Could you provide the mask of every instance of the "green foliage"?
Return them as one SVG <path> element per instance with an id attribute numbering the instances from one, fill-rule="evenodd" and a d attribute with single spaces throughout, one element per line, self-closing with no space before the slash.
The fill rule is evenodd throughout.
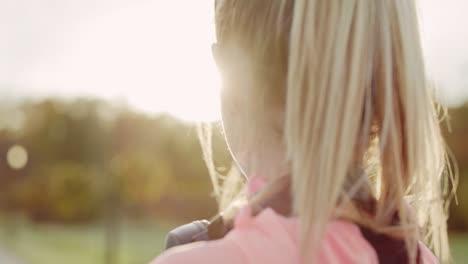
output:
<path id="1" fill-rule="evenodd" d="M 137 217 L 147 216 L 183 220 L 209 217 L 216 212 L 216 206 L 211 196 L 211 187 L 206 167 L 203 161 L 194 125 L 181 122 L 167 115 L 149 116 L 131 111 L 123 107 L 92 99 L 79 99 L 71 101 L 50 100 L 35 102 L 24 102 L 16 105 L 0 104 L 0 209 L 8 211 L 22 211 L 34 219 L 46 221 L 79 222 L 96 220 L 108 213 L 110 207 L 122 214 Z M 444 125 L 444 134 L 460 168 L 460 185 L 458 191 L 458 205 L 451 206 L 450 227 L 458 231 L 468 230 L 468 136 L 468 105 L 450 109 L 449 127 Z M 24 145 L 29 155 L 27 166 L 21 170 L 13 170 L 6 163 L 5 154 L 13 144 Z M 231 162 L 222 134 L 216 133 L 214 139 L 215 166 L 229 168 Z"/>
<path id="2" fill-rule="evenodd" d="M 16 188 L 12 190 L 17 207 L 26 210 L 29 215 L 34 219 L 39 220 L 52 220 L 66 222 L 84 221 L 94 219 L 102 206 L 102 189 L 97 181 L 99 174 L 97 170 L 91 167 L 86 167 L 79 163 L 75 162 L 59 162 L 47 167 L 39 168 L 37 173 L 29 176 L 15 186 Z"/>
<path id="3" fill-rule="evenodd" d="M 45 221 L 78 222 L 96 220 L 108 212 L 117 210 L 121 214 L 136 216 L 152 216 L 163 218 L 189 219 L 207 217 L 215 213 L 216 208 L 210 195 L 211 188 L 194 125 L 183 123 L 167 115 L 152 117 L 130 111 L 123 107 L 110 105 L 104 102 L 90 99 L 80 99 L 71 101 L 47 100 L 39 102 L 25 102 L 13 108 L 0 108 L 1 123 L 9 124 L 8 117 L 17 118 L 19 112 L 23 119 L 22 125 L 13 127 L 4 126 L 0 127 L 0 155 L 4 155 L 13 144 L 20 144 L 28 150 L 29 160 L 27 166 L 21 170 L 13 170 L 6 164 L 5 159 L 0 156 L 0 207 L 4 210 L 23 211 L 33 219 Z M 230 164 L 229 156 L 221 140 L 221 136 L 217 135 L 217 153 L 225 159 L 217 161 L 222 165 Z"/>

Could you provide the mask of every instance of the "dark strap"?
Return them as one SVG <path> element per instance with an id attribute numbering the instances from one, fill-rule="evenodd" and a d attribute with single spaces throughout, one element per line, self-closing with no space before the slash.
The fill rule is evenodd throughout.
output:
<path id="1" fill-rule="evenodd" d="M 362 234 L 366 240 L 370 243 L 375 250 L 377 254 L 378 258 L 380 264 L 410 264 L 409 257 L 408 252 L 404 241 L 402 240 L 396 239 L 386 235 L 376 233 L 369 229 L 362 226 L 359 226 Z M 418 249 L 416 263 L 422 264 L 419 247 Z"/>

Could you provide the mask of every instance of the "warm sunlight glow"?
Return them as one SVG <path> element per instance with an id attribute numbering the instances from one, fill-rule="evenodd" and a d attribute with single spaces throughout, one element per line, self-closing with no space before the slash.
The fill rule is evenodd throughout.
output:
<path id="1" fill-rule="evenodd" d="M 6 48 L 0 50 L 0 96 L 27 97 L 67 97 L 86 96 L 103 98 L 127 104 L 136 109 L 152 114 L 168 112 L 183 120 L 192 121 L 206 121 L 219 119 L 219 80 L 211 54 L 211 45 L 214 41 L 214 19 L 213 0 L 182 0 L 174 1 L 152 0 L 92 0 L 52 1 L 39 1 L 17 0 L 0 7 L 0 17 L 8 27 L 0 27 L 0 36 L 8 41 L 0 41 Z M 439 1 L 435 0 L 419 0 L 422 21 L 423 41 L 427 64 L 431 79 L 436 81 L 440 89 L 440 94 L 451 103 L 462 103 L 468 96 L 467 82 L 468 30 L 464 26 L 468 20 L 464 13 L 468 4 L 466 0 Z"/>
<path id="2" fill-rule="evenodd" d="M 167 112 L 187 121 L 211 121 L 219 118 L 219 80 L 211 53 L 211 45 L 214 40 L 214 29 L 210 1 L 191 1 L 185 0 L 177 4 L 169 1 L 163 3 L 153 2 L 133 5 L 100 18 L 81 25 L 80 33 L 70 37 L 71 43 L 80 43 L 76 47 L 79 53 L 74 56 L 74 68 L 71 73 L 88 73 L 89 85 L 97 84 L 96 88 L 104 93 L 115 94 L 126 99 L 130 105 L 150 113 Z M 190 21 L 181 18 L 191 17 Z M 180 9 L 180 4 L 186 8 Z M 67 61 L 71 57 L 66 56 Z"/>
<path id="3" fill-rule="evenodd" d="M 34 66 L 33 72 L 24 86 L 44 87 L 46 94 L 52 90 L 54 95 L 75 96 L 84 95 L 97 96 L 124 102 L 135 108 L 150 113 L 168 112 L 183 120 L 190 121 L 209 121 L 219 119 L 219 79 L 211 53 L 211 45 L 214 41 L 213 7 L 211 1 L 182 1 L 139 1 L 120 7 L 109 5 L 107 12 L 98 15 L 87 17 L 76 23 L 72 30 L 66 31 L 58 44 L 57 52 Z"/>

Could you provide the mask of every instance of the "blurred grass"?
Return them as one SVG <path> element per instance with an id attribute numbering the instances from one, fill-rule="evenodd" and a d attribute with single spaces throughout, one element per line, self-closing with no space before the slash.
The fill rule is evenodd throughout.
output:
<path id="1" fill-rule="evenodd" d="M 0 229 L 0 246 L 7 252 L 17 256 L 27 264 L 81 264 L 85 263 L 94 264 L 99 264 L 104 263 L 105 243 L 104 225 L 82 226 L 44 225 L 33 224 L 28 222 L 3 225 Z M 169 228 L 168 224 L 141 223 L 128 223 L 122 225 L 120 243 L 117 254 L 118 264 L 139 264 L 148 263 L 153 259 L 162 251 L 164 237 Z"/>
<path id="2" fill-rule="evenodd" d="M 466 234 L 451 234 L 450 238 L 451 242 L 452 252 L 455 263 L 458 264 L 468 263 L 468 234 L 464 233 Z"/>
<path id="3" fill-rule="evenodd" d="M 41 225 L 23 221 L 11 223 L 0 221 L 0 246 L 8 252 L 21 258 L 27 264 L 80 264 L 84 263 L 95 264 L 104 263 L 104 227 L 100 225 L 86 226 Z M 118 264 L 144 264 L 155 258 L 162 251 L 164 236 L 172 225 L 166 224 L 125 222 L 122 226 L 122 234 L 120 247 L 118 251 Z M 468 263 L 468 257 L 465 253 L 468 249 L 468 234 L 451 234 L 451 242 L 455 263 Z"/>

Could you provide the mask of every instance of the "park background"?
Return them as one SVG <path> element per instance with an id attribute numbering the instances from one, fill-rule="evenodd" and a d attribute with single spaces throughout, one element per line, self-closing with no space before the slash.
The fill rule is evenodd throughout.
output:
<path id="1" fill-rule="evenodd" d="M 214 149 L 216 169 L 222 174 L 230 170 L 231 160 L 219 128 L 219 79 L 210 54 L 210 44 L 214 41 L 212 1 L 112 0 L 14 0 L 0 0 L 0 264 L 48 264 L 63 263 L 120 264 L 147 263 L 162 251 L 164 235 L 173 227 L 193 220 L 209 218 L 217 212 L 206 167 L 203 161 L 196 131 L 197 122 L 214 123 Z M 417 2 L 421 16 L 422 38 L 429 76 L 438 88 L 438 95 L 448 109 L 448 116 L 442 122 L 445 138 L 458 163 L 460 177 L 457 199 L 450 208 L 450 236 L 456 263 L 466 263 L 468 246 L 468 29 L 468 18 L 463 12 L 468 6 L 464 0 L 422 0 Z"/>

